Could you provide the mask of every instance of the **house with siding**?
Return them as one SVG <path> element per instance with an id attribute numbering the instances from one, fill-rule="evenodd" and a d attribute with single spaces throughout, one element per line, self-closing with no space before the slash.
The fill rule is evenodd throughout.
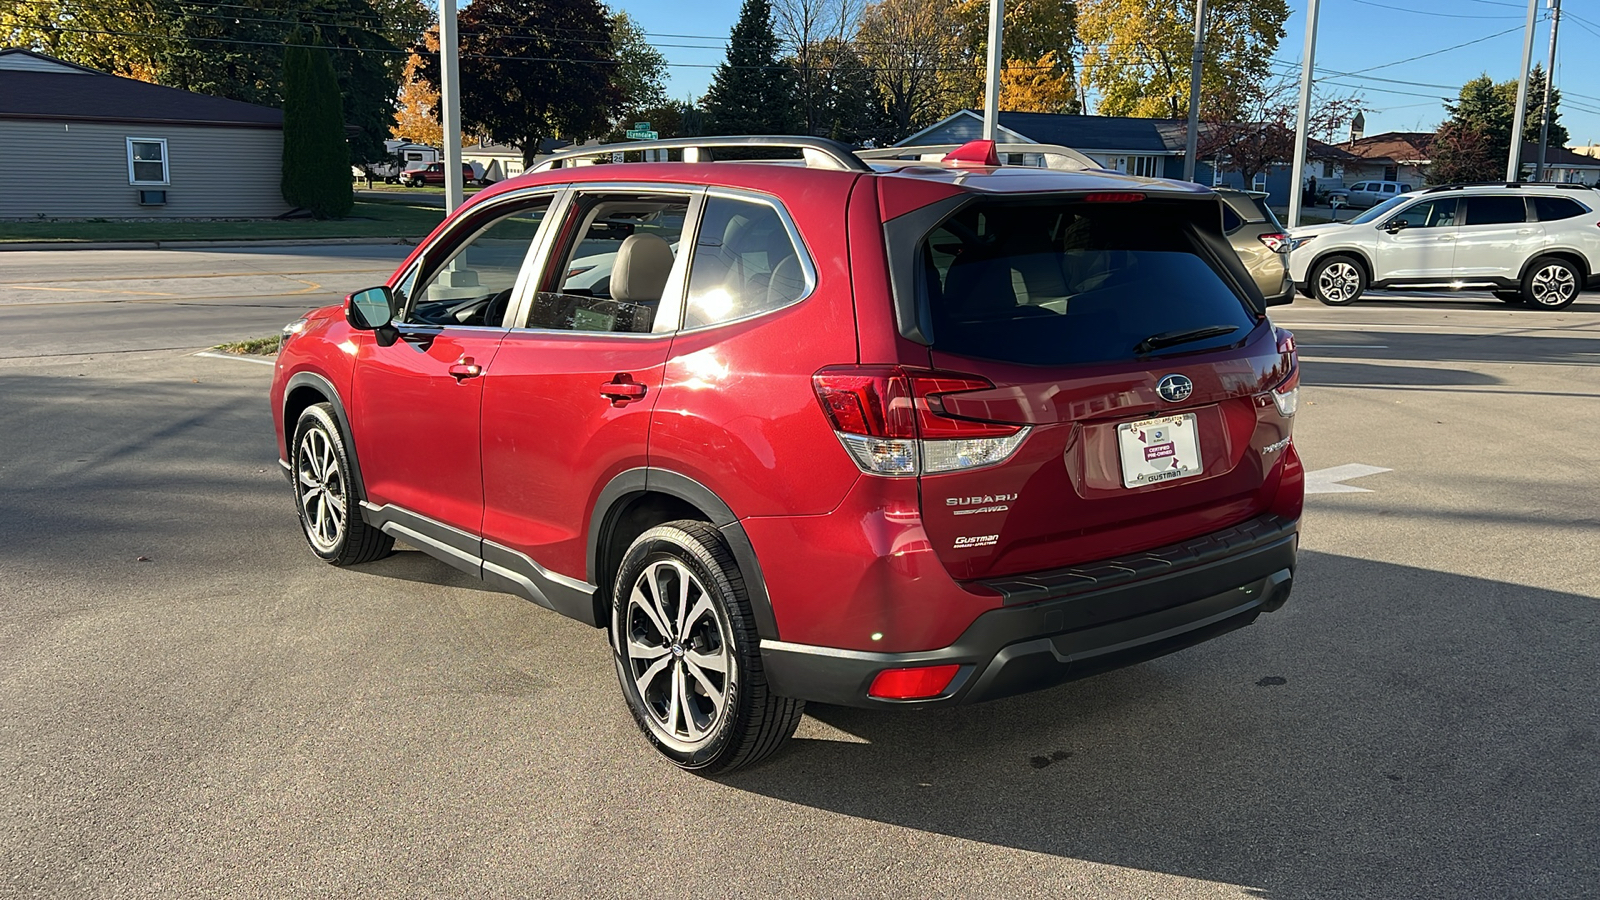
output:
<path id="1" fill-rule="evenodd" d="M 1038 143 L 1065 146 L 1083 153 L 1107 169 L 1140 176 L 1179 179 L 1183 177 L 1187 124 L 1185 120 L 1000 111 L 996 139 L 1002 143 Z M 1197 160 L 1195 180 L 1204 184 L 1267 191 L 1269 204 L 1282 207 L 1288 203 L 1291 166 L 1287 163 L 1271 165 L 1248 183 L 1236 172 L 1230 171 L 1226 160 L 1202 157 Z M 982 111 L 963 109 L 899 142 L 898 146 L 957 144 L 982 137 Z M 1308 140 L 1308 158 L 1319 165 L 1325 160 L 1341 165 L 1355 157 L 1322 141 Z M 1008 162 L 1025 165 L 1040 163 L 1025 153 Z M 1312 165 L 1308 175 L 1321 170 Z"/>
<path id="2" fill-rule="evenodd" d="M 145 217 L 234 218 L 274 217 L 290 209 L 281 196 L 282 111 L 123 78 L 23 49 L 0 49 L 0 132 L 5 135 L 6 156 L 28 177 L 6 179 L 0 186 L 0 218 L 141 218 Z"/>

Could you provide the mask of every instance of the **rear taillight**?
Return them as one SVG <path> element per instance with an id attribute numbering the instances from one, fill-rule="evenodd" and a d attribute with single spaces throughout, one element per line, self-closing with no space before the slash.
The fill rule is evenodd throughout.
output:
<path id="1" fill-rule="evenodd" d="M 959 663 L 922 667 L 889 669 L 881 672 L 875 677 L 868 691 L 869 696 L 876 698 L 902 700 L 934 698 L 945 692 L 959 671 Z"/>
<path id="2" fill-rule="evenodd" d="M 1027 427 L 954 418 L 946 414 L 940 397 L 946 394 L 993 388 L 991 381 L 975 376 L 915 370 L 889 366 L 825 368 L 813 377 L 814 389 L 823 410 L 840 441 L 862 471 L 878 475 L 907 476 L 981 468 L 1003 462 L 1013 454 L 1029 432 Z"/>
<path id="3" fill-rule="evenodd" d="M 1271 397 L 1280 415 L 1286 418 L 1294 416 L 1298 406 L 1298 389 L 1299 381 L 1297 366 L 1289 377 L 1271 391 Z"/>
<path id="4" fill-rule="evenodd" d="M 1282 233 L 1267 233 L 1259 236 L 1259 240 L 1271 251 L 1276 253 L 1287 249 L 1287 237 Z"/>

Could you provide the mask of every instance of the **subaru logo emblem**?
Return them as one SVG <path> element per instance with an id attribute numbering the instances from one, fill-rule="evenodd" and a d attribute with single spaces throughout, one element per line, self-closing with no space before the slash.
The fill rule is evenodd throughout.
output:
<path id="1" fill-rule="evenodd" d="M 1191 379 L 1179 374 L 1170 374 L 1161 379 L 1157 386 L 1157 393 L 1166 401 L 1175 403 L 1184 401 L 1191 395 L 1193 388 Z"/>

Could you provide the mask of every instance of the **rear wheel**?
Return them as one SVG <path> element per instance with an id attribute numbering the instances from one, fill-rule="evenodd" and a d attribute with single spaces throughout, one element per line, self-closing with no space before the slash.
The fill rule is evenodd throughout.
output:
<path id="1" fill-rule="evenodd" d="M 303 532 L 314 553 L 324 561 L 341 566 L 369 562 L 386 556 L 392 551 L 394 538 L 364 523 L 359 511 L 360 497 L 350 477 L 352 470 L 342 433 L 328 403 L 312 405 L 300 414 L 294 433 L 293 474 L 296 501 Z"/>
<path id="2" fill-rule="evenodd" d="M 774 752 L 792 735 L 803 714 L 804 702 L 773 695 L 766 684 L 759 654 L 759 643 L 742 576 L 718 531 L 707 523 L 683 519 L 652 528 L 633 541 L 618 570 L 612 604 L 611 641 L 623 695 L 640 729 L 661 753 L 684 769 L 706 773 L 724 772 L 757 762 Z"/>
<path id="3" fill-rule="evenodd" d="M 1581 274 L 1571 262 L 1555 257 L 1542 257 L 1534 261 L 1529 267 L 1522 281 L 1522 294 L 1528 306 L 1539 309 L 1556 310 L 1566 308 L 1576 300 L 1581 282 Z"/>
<path id="4" fill-rule="evenodd" d="M 1366 286 L 1366 277 L 1360 265 L 1354 259 L 1344 256 L 1333 256 L 1318 262 L 1312 271 L 1308 280 L 1312 295 L 1321 302 L 1328 305 L 1345 305 L 1356 302 L 1361 296 Z"/>

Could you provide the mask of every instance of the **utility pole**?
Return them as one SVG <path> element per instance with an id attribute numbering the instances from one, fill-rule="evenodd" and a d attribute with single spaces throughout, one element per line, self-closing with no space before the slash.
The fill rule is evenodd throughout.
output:
<path id="1" fill-rule="evenodd" d="M 1318 26 L 1319 0 L 1308 0 L 1307 23 L 1302 68 L 1290 189 L 1288 217 L 1288 227 L 1292 229 L 1299 226 L 1303 191 L 1303 172 L 1305 166 L 1316 39 Z"/>
<path id="2" fill-rule="evenodd" d="M 1529 0 L 1525 26 L 1524 44 L 1519 79 L 1518 90 L 1515 103 L 1513 129 L 1505 180 L 1509 183 L 1518 181 L 1520 173 L 1520 161 L 1521 135 L 1524 127 L 1527 92 L 1527 77 L 1531 62 L 1538 0 Z"/>
<path id="3" fill-rule="evenodd" d="M 1191 78 L 1185 152 L 1185 159 L 1183 180 L 1193 182 L 1195 177 L 1196 165 L 1199 108 L 1203 53 L 1206 0 L 1196 0 L 1193 48 L 1191 62 Z"/>
<path id="4" fill-rule="evenodd" d="M 1003 12 L 1003 0 L 990 0 L 988 31 L 988 44 L 983 139 L 997 141 L 1002 52 Z"/>
<path id="5" fill-rule="evenodd" d="M 462 169 L 459 58 L 456 6 L 455 0 L 440 0 L 441 102 L 443 117 L 443 148 L 445 172 L 445 203 L 447 213 L 452 212 L 462 204 L 464 196 Z"/>
<path id="6" fill-rule="evenodd" d="M 1542 104 L 1542 119 L 1540 132 L 1539 151 L 1534 178 L 1535 183 L 1544 180 L 1551 113 L 1550 107 L 1560 15 L 1560 0 L 1549 0 L 1552 12 L 1548 63 L 1545 70 Z M 1520 145 L 1521 134 L 1514 134 L 1514 141 Z"/>

